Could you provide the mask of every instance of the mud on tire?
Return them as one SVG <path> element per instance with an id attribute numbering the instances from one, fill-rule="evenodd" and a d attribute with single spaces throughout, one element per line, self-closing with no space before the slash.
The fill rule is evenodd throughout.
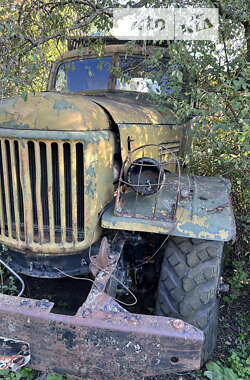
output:
<path id="1" fill-rule="evenodd" d="M 183 238 L 171 237 L 168 241 L 163 258 L 157 293 L 156 308 L 156 314 L 171 317 L 179 318 L 203 330 L 205 338 L 202 355 L 202 364 L 208 360 L 215 347 L 217 335 L 218 311 L 218 289 L 220 277 L 223 248 L 223 242 Z"/>

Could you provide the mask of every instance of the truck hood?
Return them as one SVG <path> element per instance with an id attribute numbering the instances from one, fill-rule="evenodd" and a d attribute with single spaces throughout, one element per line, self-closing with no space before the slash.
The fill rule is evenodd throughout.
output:
<path id="1" fill-rule="evenodd" d="M 117 124 L 176 124 L 177 122 L 176 117 L 173 111 L 169 109 L 166 109 L 167 112 L 163 113 L 159 112 L 147 99 L 146 94 L 139 94 L 134 92 L 126 91 L 112 91 L 101 92 L 99 91 L 97 95 L 93 96 L 88 95 L 92 101 L 102 106 L 105 110 L 109 112 L 112 117 Z"/>
<path id="2" fill-rule="evenodd" d="M 97 130 L 106 130 L 110 128 L 109 116 L 118 124 L 176 124 L 176 120 L 173 113 L 170 111 L 166 114 L 159 113 L 153 106 L 146 102 L 137 99 L 135 94 L 108 93 L 88 94 L 84 93 L 64 94 L 53 92 L 46 92 L 33 95 L 29 95 L 27 100 L 25 101 L 19 96 L 5 100 L 0 104 L 0 128 L 40 130 L 76 131 Z"/>
<path id="3" fill-rule="evenodd" d="M 19 96 L 5 100 L 0 106 L 0 128 L 11 128 L 15 129 L 19 128 L 24 129 L 70 131 L 101 130 L 109 129 L 109 121 L 107 116 L 100 106 L 89 99 L 81 95 L 73 96 L 69 94 L 61 94 L 48 92 L 34 94 L 29 96 L 26 102 Z"/>

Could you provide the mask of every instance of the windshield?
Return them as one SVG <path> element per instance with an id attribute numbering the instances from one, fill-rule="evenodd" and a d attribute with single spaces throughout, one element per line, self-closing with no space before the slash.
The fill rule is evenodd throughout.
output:
<path id="1" fill-rule="evenodd" d="M 71 62 L 66 62 L 60 65 L 57 73 L 56 80 L 55 89 L 58 91 L 62 91 L 77 92 L 87 90 L 108 89 L 109 74 L 109 68 L 112 62 L 112 57 L 103 57 L 101 58 L 89 58 L 81 60 L 75 60 Z"/>
<path id="2" fill-rule="evenodd" d="M 115 73 L 111 68 L 113 57 L 110 56 L 99 58 L 89 58 L 62 63 L 59 67 L 57 73 L 55 87 L 56 91 L 76 92 L 90 90 L 108 90 L 106 89 L 142 92 L 147 93 L 150 91 L 160 94 L 161 92 L 160 86 L 164 84 L 166 93 L 170 91 L 166 85 L 166 76 L 159 78 L 159 82 L 144 77 L 148 74 L 149 78 L 152 72 L 156 70 L 149 64 L 145 62 L 145 57 L 135 56 L 120 56 L 114 61 L 118 64 L 122 74 Z M 163 70 L 167 70 L 167 61 L 165 59 L 158 63 L 162 66 Z"/>
<path id="3" fill-rule="evenodd" d="M 150 90 L 154 92 L 159 94 L 161 92 L 159 83 L 149 78 L 145 78 L 145 73 L 151 73 L 156 70 L 151 65 L 145 63 L 145 58 L 133 56 L 128 57 L 120 56 L 119 59 L 119 66 L 124 76 L 124 77 L 116 79 L 116 84 L 115 88 L 120 90 L 133 91 L 148 93 Z M 165 80 L 166 79 L 162 78 L 161 83 Z M 163 64 L 166 65 L 166 61 L 164 60 Z"/>

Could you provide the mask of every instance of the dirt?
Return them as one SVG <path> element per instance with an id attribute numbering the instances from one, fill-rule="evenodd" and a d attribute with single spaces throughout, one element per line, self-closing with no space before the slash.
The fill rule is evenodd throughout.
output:
<path id="1" fill-rule="evenodd" d="M 236 320 L 240 316 L 249 321 L 250 317 L 250 311 L 249 307 L 250 303 L 250 297 L 249 286 L 244 286 L 241 290 L 241 294 L 230 304 L 223 301 L 223 296 L 220 300 L 220 313 L 218 327 L 217 345 L 215 350 L 211 358 L 212 362 L 218 360 L 222 361 L 227 358 L 231 355 L 231 350 L 237 350 L 237 339 L 240 332 L 240 328 L 239 324 Z M 148 377 L 144 380 L 186 380 L 197 379 L 197 371 L 194 371 L 190 373 L 180 374 L 170 374 L 154 377 Z M 227 282 L 231 275 L 231 269 L 224 277 L 224 281 Z M 248 330 L 249 335 L 248 338 L 250 338 L 250 330 Z M 205 370 L 205 364 L 201 371 Z"/>

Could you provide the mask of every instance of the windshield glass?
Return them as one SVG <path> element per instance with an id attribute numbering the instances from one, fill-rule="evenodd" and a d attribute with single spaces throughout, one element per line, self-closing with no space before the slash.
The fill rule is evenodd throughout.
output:
<path id="1" fill-rule="evenodd" d="M 150 79 L 151 73 L 157 71 L 149 63 L 145 62 L 145 57 L 135 56 L 119 56 L 118 62 L 116 61 L 120 68 L 122 75 L 111 71 L 112 57 L 110 56 L 99 58 L 96 57 L 70 61 L 62 63 L 59 67 L 57 72 L 55 86 L 56 91 L 75 92 L 90 90 L 107 90 L 109 82 L 110 76 L 112 76 L 112 88 L 118 90 L 132 91 L 148 93 L 150 91 L 160 94 L 162 85 L 164 88 L 164 92 L 171 92 L 171 88 L 169 87 L 166 79 L 167 75 L 158 75 L 157 81 Z M 161 72 L 167 72 L 168 62 L 165 58 L 159 61 Z"/>
<path id="2" fill-rule="evenodd" d="M 60 65 L 57 73 L 55 87 L 56 91 L 64 91 L 75 92 L 87 90 L 108 89 L 109 74 L 109 68 L 112 61 L 112 57 L 104 57 L 100 58 L 89 58 L 81 60 L 75 60 L 70 62 L 66 62 Z"/>
<path id="3" fill-rule="evenodd" d="M 150 64 L 146 64 L 144 58 L 140 57 L 130 56 L 131 57 L 119 56 L 119 66 L 124 75 L 124 78 L 116 78 L 116 89 L 130 91 L 134 91 L 148 93 L 150 90 L 156 93 L 161 93 L 160 84 L 165 83 L 167 79 L 162 78 L 160 83 L 149 78 L 145 78 L 145 73 L 150 73 L 154 70 Z M 164 60 L 163 64 L 166 65 L 166 61 Z"/>

